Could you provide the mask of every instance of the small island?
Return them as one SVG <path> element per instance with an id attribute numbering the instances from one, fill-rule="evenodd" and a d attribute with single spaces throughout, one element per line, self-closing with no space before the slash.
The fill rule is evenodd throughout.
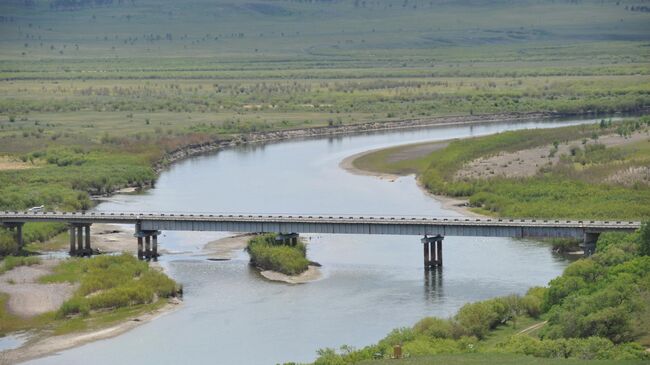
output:
<path id="1" fill-rule="evenodd" d="M 270 233 L 255 236 L 248 241 L 246 250 L 250 256 L 251 264 L 260 269 L 261 275 L 270 280 L 275 281 L 280 281 L 292 284 L 304 283 L 318 279 L 320 275 L 318 268 L 319 264 L 309 261 L 306 256 L 307 248 L 305 244 L 298 238 L 298 235 L 286 235 Z"/>

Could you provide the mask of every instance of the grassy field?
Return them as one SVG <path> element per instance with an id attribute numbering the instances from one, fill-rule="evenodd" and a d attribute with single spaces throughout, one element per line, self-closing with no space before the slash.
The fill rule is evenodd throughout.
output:
<path id="1" fill-rule="evenodd" d="M 468 198 L 471 206 L 480 213 L 512 217 L 601 219 L 619 219 L 642 220 L 650 217 L 650 191 L 647 180 L 635 176 L 625 179 L 612 179 L 630 169 L 643 168 L 649 164 L 650 140 L 643 140 L 620 147 L 600 148 L 594 140 L 600 136 L 619 133 L 624 134 L 633 129 L 638 133 L 647 133 L 650 120 L 646 117 L 617 124 L 593 125 L 540 130 L 527 130 L 501 133 L 495 135 L 455 141 L 428 154 L 396 160 L 394 156 L 403 155 L 420 147 L 434 149 L 434 144 L 396 147 L 367 154 L 354 161 L 353 165 L 360 169 L 385 173 L 402 174 L 416 173 L 427 190 L 437 194 Z M 456 174 L 465 164 L 478 158 L 540 146 L 548 146 L 549 154 L 557 145 L 582 140 L 591 140 L 596 147 L 590 148 L 576 147 L 575 156 L 562 156 L 558 164 L 540 167 L 538 173 L 529 177 L 458 178 Z"/>

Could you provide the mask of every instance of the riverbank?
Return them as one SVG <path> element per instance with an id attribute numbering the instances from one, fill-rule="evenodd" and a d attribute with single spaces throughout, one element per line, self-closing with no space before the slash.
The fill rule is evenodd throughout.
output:
<path id="1" fill-rule="evenodd" d="M 27 333 L 25 342 L 18 347 L 0 352 L 0 359 L 14 363 L 44 356 L 94 341 L 119 335 L 175 309 L 182 303 L 176 295 L 180 290 L 174 282 L 161 273 L 162 269 L 159 265 L 145 263 L 128 256 L 96 256 L 90 259 L 44 259 L 32 264 L 15 267 L 0 275 L 0 303 L 4 306 L 0 312 L 0 329 L 4 333 Z M 105 280 L 108 276 L 113 280 Z"/>
<path id="2" fill-rule="evenodd" d="M 89 331 L 56 336 L 50 336 L 46 335 L 37 337 L 28 341 L 22 346 L 18 348 L 5 351 L 0 353 L 0 359 L 9 363 L 18 363 L 54 354 L 64 350 L 80 346 L 92 342 L 112 338 L 136 328 L 162 316 L 170 313 L 179 308 L 182 302 L 178 300 L 173 300 L 157 307 L 148 312 L 128 319 L 118 325 L 114 325 L 107 328 L 100 328 Z"/>
<path id="3" fill-rule="evenodd" d="M 647 169 L 650 146 L 649 118 L 643 117 L 616 122 L 603 120 L 598 124 L 547 129 L 516 131 L 493 135 L 438 143 L 399 146 L 351 156 L 340 165 L 353 173 L 363 167 L 364 174 L 376 173 L 380 176 L 415 174 L 419 184 L 436 199 L 446 201 L 450 208 L 459 209 L 465 214 L 479 214 L 537 218 L 622 219 L 638 220 L 650 214 L 646 208 L 650 201 L 650 174 Z M 582 202 L 577 207 L 572 204 L 576 201 Z M 563 196 L 562 202 L 558 201 L 557 196 Z M 440 194 L 451 198 L 441 199 Z"/>
<path id="4" fill-rule="evenodd" d="M 420 158 L 432 152 L 446 147 L 450 141 L 437 141 L 435 142 L 420 143 L 409 145 L 389 148 L 375 149 L 363 152 L 346 157 L 340 162 L 339 167 L 353 174 L 367 176 L 372 176 L 393 182 L 403 176 L 411 175 L 412 174 L 416 176 L 416 182 L 419 188 L 428 196 L 441 203 L 442 208 L 454 211 L 470 217 L 486 217 L 486 215 L 475 212 L 469 206 L 469 201 L 465 199 L 459 199 L 447 196 L 433 194 L 420 182 L 415 171 L 406 173 L 402 175 L 398 174 L 366 169 L 357 166 L 359 161 L 370 156 L 382 154 L 382 156 L 377 158 L 387 158 L 391 161 L 395 162 L 400 161 L 407 161 L 414 158 Z M 399 148 L 399 152 L 391 155 L 389 151 L 397 149 L 395 148 Z M 383 155 L 390 154 L 390 158 Z"/>
<path id="5" fill-rule="evenodd" d="M 171 164 L 191 157 L 216 151 L 230 147 L 247 144 L 276 142 L 285 140 L 334 136 L 341 136 L 360 133 L 405 129 L 429 127 L 492 123 L 505 121 L 514 122 L 535 119 L 545 119 L 570 117 L 575 115 L 552 113 L 533 112 L 529 113 L 502 113 L 479 115 L 463 115 L 435 117 L 431 118 L 378 121 L 345 125 L 303 128 L 280 130 L 243 134 L 227 139 L 211 141 L 197 144 L 188 144 L 165 154 L 162 159 L 154 164 L 154 171 L 158 173 Z"/>

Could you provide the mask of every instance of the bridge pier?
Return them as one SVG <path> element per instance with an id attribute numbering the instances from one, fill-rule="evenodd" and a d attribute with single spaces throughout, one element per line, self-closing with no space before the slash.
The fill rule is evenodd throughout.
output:
<path id="1" fill-rule="evenodd" d="M 13 233 L 16 244 L 16 253 L 22 251 L 24 245 L 23 234 L 23 228 L 24 222 L 10 222 L 2 224 L 9 230 L 9 231 Z"/>
<path id="2" fill-rule="evenodd" d="M 295 246 L 298 242 L 299 234 L 297 233 L 278 233 L 276 237 L 276 241 L 280 241 L 285 245 L 290 245 Z"/>
<path id="3" fill-rule="evenodd" d="M 429 237 L 426 235 L 420 240 L 423 244 L 424 267 L 428 270 L 435 267 L 442 267 L 443 260 L 442 253 L 442 242 L 444 237 L 440 235 Z"/>
<path id="4" fill-rule="evenodd" d="M 157 237 L 160 233 L 160 231 L 143 230 L 139 230 L 133 235 L 137 237 L 138 251 L 138 257 L 140 260 L 147 259 L 152 259 L 156 260 L 159 256 L 158 251 L 158 244 Z"/>
<path id="5" fill-rule="evenodd" d="M 69 227 L 69 245 L 70 250 L 69 252 L 70 256 L 92 256 L 94 252 L 93 251 L 91 245 L 91 239 L 90 228 L 91 224 L 87 223 L 71 223 Z"/>
<path id="6" fill-rule="evenodd" d="M 600 233 L 596 232 L 585 232 L 584 235 L 582 247 L 583 248 L 584 256 L 589 256 L 595 253 L 596 249 L 596 244 L 599 237 Z"/>

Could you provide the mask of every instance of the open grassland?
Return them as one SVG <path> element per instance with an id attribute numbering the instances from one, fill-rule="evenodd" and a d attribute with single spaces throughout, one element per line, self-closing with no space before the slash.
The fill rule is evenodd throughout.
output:
<path id="1" fill-rule="evenodd" d="M 252 2 L 243 0 L 189 1 L 153 0 L 117 1 L 7 0 L 0 5 L 0 209 L 22 209 L 43 204 L 46 209 L 86 209 L 93 205 L 88 195 L 109 193 L 125 186 L 149 186 L 157 176 L 151 167 L 179 148 L 258 132 L 459 115 L 544 113 L 550 115 L 600 115 L 618 112 L 641 112 L 650 107 L 650 14 L 637 9 L 636 1 L 521 1 L 483 0 L 468 2 L 409 0 L 368 1 Z M 41 241 L 57 234 L 63 226 L 33 226 L 26 242 Z M 11 252 L 11 238 L 0 228 L 0 252 Z"/>
<path id="2" fill-rule="evenodd" d="M 650 190 L 645 170 L 650 163 L 648 128 L 649 119 L 647 117 L 613 124 L 604 121 L 600 124 L 550 129 L 507 132 L 494 135 L 450 142 L 445 148 L 435 150 L 427 155 L 397 160 L 392 157 L 419 146 L 403 146 L 379 151 L 365 155 L 353 162 L 354 167 L 365 170 L 397 174 L 416 173 L 426 189 L 436 194 L 468 198 L 471 206 L 475 207 L 479 212 L 511 217 L 621 219 L 641 220 L 650 217 Z M 571 152 L 560 156 L 559 162 L 539 166 L 537 174 L 526 177 L 456 177 L 466 163 L 505 152 L 514 152 L 535 147 L 547 147 L 545 155 L 555 155 L 560 145 L 572 143 Z M 634 133 L 648 136 L 634 143 L 608 148 L 598 142 L 599 136 L 613 134 L 628 135 Z"/>

